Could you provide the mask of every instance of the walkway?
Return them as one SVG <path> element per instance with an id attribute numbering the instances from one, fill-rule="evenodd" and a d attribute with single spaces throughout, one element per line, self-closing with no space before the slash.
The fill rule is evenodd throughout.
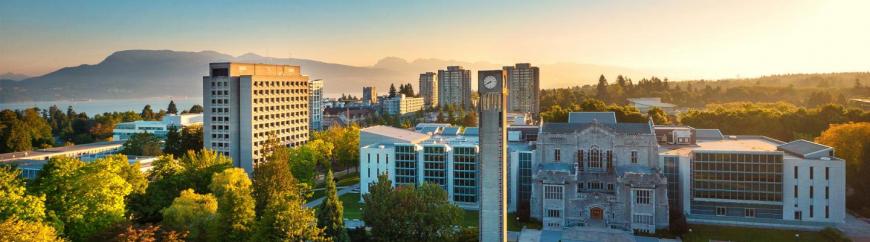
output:
<path id="1" fill-rule="evenodd" d="M 343 195 L 351 192 L 355 189 L 359 189 L 359 185 L 358 183 L 350 186 L 340 187 L 338 189 L 337 194 L 339 197 Z M 306 207 L 311 208 L 313 208 L 320 205 L 326 197 L 325 196 L 320 198 L 319 198 L 309 202 L 306 205 Z"/>
<path id="2" fill-rule="evenodd" d="M 839 229 L 848 237 L 855 241 L 870 241 L 870 224 L 852 215 L 847 213 L 845 219 L 845 223 L 836 227 Z"/>
<path id="3" fill-rule="evenodd" d="M 608 242 L 647 242 L 674 241 L 672 240 L 661 240 L 656 238 L 648 237 L 636 236 L 626 231 L 604 228 L 582 227 L 569 227 L 562 231 L 523 229 L 517 237 L 519 242 L 554 242 L 558 241 L 565 242 L 591 242 L 595 241 Z"/>

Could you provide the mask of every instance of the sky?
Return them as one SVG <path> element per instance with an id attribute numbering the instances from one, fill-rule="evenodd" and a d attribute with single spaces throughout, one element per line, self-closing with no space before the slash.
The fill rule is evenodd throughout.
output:
<path id="1" fill-rule="evenodd" d="M 393 56 L 407 59 L 432 58 L 499 63 L 553 63 L 566 62 L 607 65 L 650 70 L 687 78 L 723 78 L 788 73 L 870 71 L 870 17 L 866 16 L 870 0 L 829 0 L 687 1 L 665 0 L 622 1 L 618 0 L 548 1 L 303 1 L 283 0 L 267 1 L 203 0 L 94 1 L 2 0 L 0 4 L 0 73 L 8 72 L 41 75 L 62 67 L 97 63 L 113 52 L 128 49 L 166 49 L 182 51 L 212 50 L 237 56 L 251 52 L 266 56 L 304 58 L 358 66 L 371 66 L 383 57 Z"/>

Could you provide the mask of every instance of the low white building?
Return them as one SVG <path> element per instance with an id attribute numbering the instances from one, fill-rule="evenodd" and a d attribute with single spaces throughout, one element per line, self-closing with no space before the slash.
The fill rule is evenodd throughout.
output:
<path id="1" fill-rule="evenodd" d="M 406 97 L 403 93 L 402 95 L 384 100 L 384 110 L 387 114 L 394 115 L 402 115 L 423 110 L 424 106 L 424 99 L 416 97 Z"/>
<path id="2" fill-rule="evenodd" d="M 147 132 L 161 138 L 165 138 L 170 127 L 184 127 L 192 125 L 201 125 L 203 122 L 203 114 L 182 114 L 180 115 L 165 115 L 161 121 L 137 121 L 121 123 L 117 124 L 113 130 L 113 141 L 124 141 L 128 139 L 134 134 Z"/>
<path id="3" fill-rule="evenodd" d="M 723 135 L 717 130 L 694 129 L 690 127 L 657 126 L 656 131 L 660 145 L 661 168 L 668 180 L 668 195 L 671 205 L 680 208 L 690 222 L 760 227 L 818 229 L 844 223 L 845 213 L 845 161 L 836 157 L 831 147 L 803 140 L 797 140 L 788 143 L 762 136 L 733 136 Z"/>
<path id="4" fill-rule="evenodd" d="M 676 111 L 676 105 L 669 103 L 665 103 L 661 101 L 661 98 L 655 97 L 646 97 L 644 98 L 629 98 L 628 100 L 629 104 L 637 108 L 640 112 L 645 113 L 654 108 L 658 108 L 664 111 L 669 114 L 674 114 Z"/>

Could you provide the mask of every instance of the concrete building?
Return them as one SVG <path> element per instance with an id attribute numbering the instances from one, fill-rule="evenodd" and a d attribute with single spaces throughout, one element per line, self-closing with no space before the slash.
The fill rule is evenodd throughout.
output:
<path id="1" fill-rule="evenodd" d="M 367 87 L 363 87 L 363 89 L 362 102 L 366 105 L 373 105 L 378 103 L 377 92 L 375 87 L 374 86 L 371 86 Z"/>
<path id="2" fill-rule="evenodd" d="M 506 72 L 502 70 L 495 71 L 478 71 L 478 90 L 480 95 L 479 116 L 479 129 L 480 147 L 479 158 L 480 204 L 479 215 L 480 241 L 507 241 L 507 177 L 508 169 L 506 147 L 507 141 L 506 102 L 507 95 Z"/>
<path id="3" fill-rule="evenodd" d="M 0 163 L 10 162 L 16 160 L 47 160 L 52 157 L 59 156 L 65 156 L 87 160 L 106 155 L 118 153 L 123 147 L 124 141 L 109 141 L 107 142 L 100 142 L 70 146 L 58 147 L 29 151 L 25 151 L 0 154 Z"/>
<path id="4" fill-rule="evenodd" d="M 531 66 L 529 63 L 519 63 L 514 66 L 506 66 L 502 68 L 507 74 L 508 97 L 507 106 L 508 112 L 521 113 L 529 113 L 534 117 L 538 117 L 540 110 L 540 77 L 539 68 Z"/>
<path id="5" fill-rule="evenodd" d="M 438 105 L 445 107 L 448 105 L 453 105 L 457 107 L 470 108 L 472 104 L 471 101 L 471 74 L 470 70 L 466 70 L 459 66 L 448 66 L 446 70 L 439 70 L 437 75 L 438 81 Z"/>
<path id="6" fill-rule="evenodd" d="M 633 106 L 643 113 L 647 113 L 650 109 L 657 108 L 661 109 L 669 114 L 676 114 L 676 105 L 662 102 L 661 98 L 655 97 L 649 97 L 645 98 L 628 98 L 629 105 Z"/>
<path id="7" fill-rule="evenodd" d="M 203 121 L 202 119 L 203 115 L 201 114 L 188 114 L 174 115 L 170 114 L 163 117 L 161 121 L 145 121 L 141 120 L 137 121 L 120 123 L 114 127 L 112 141 L 124 141 L 129 139 L 133 135 L 139 133 L 150 133 L 161 139 L 165 139 L 170 128 L 174 127 L 178 128 L 195 125 L 202 125 Z"/>
<path id="8" fill-rule="evenodd" d="M 419 79 L 419 95 L 424 98 L 424 107 L 429 108 L 438 107 L 438 93 L 439 91 L 438 86 L 438 82 L 437 78 L 436 73 L 432 72 L 428 72 L 424 73 L 421 73 Z"/>
<path id="9" fill-rule="evenodd" d="M 224 154 L 232 158 L 234 166 L 243 168 L 250 174 L 258 162 L 264 162 L 267 155 L 264 151 L 264 146 L 270 138 L 274 138 L 279 144 L 292 147 L 304 144 L 309 138 L 309 94 L 308 77 L 301 74 L 300 66 L 261 64 L 231 63 L 211 63 L 208 76 L 203 76 L 204 130 L 204 147 Z"/>
<path id="10" fill-rule="evenodd" d="M 696 129 L 690 127 L 656 126 L 656 132 L 660 146 L 660 164 L 669 182 L 668 192 L 671 206 L 680 207 L 690 223 L 722 224 L 758 227 L 817 229 L 844 223 L 845 213 L 845 161 L 835 157 L 833 148 L 803 140 L 797 140 L 788 143 L 762 136 L 745 136 L 723 135 L 718 130 Z"/>
<path id="11" fill-rule="evenodd" d="M 580 112 L 570 114 L 568 123 L 544 123 L 541 128 L 536 149 L 536 165 L 538 169 L 534 172 L 531 203 L 531 216 L 542 221 L 545 230 L 561 230 L 566 227 L 580 226 L 651 232 L 668 226 L 668 204 L 665 178 L 659 170 L 657 144 L 651 123 L 617 123 L 614 112 Z"/>
<path id="12" fill-rule="evenodd" d="M 384 112 L 390 115 L 403 115 L 423 110 L 424 104 L 424 98 L 418 97 L 406 97 L 403 93 L 395 97 L 386 99 L 383 104 Z"/>
<path id="13" fill-rule="evenodd" d="M 317 131 L 322 130 L 323 126 L 322 124 L 324 107 L 323 104 L 323 87 L 324 83 L 322 79 L 317 79 L 309 82 L 309 120 L 310 124 L 308 129 L 312 131 Z"/>

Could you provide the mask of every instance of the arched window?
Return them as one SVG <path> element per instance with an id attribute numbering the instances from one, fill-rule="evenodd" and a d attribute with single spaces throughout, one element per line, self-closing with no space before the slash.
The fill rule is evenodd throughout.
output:
<path id="1" fill-rule="evenodd" d="M 597 146 L 592 146 L 590 150 L 589 159 L 589 167 L 592 168 L 602 168 L 601 152 L 600 151 Z"/>
<path id="2" fill-rule="evenodd" d="M 585 158 L 586 153 L 585 155 L 584 149 L 583 151 L 582 149 L 578 151 L 577 156 L 577 160 L 579 171 L 581 171 L 581 172 L 585 170 L 585 164 L 584 164 L 586 159 Z"/>

